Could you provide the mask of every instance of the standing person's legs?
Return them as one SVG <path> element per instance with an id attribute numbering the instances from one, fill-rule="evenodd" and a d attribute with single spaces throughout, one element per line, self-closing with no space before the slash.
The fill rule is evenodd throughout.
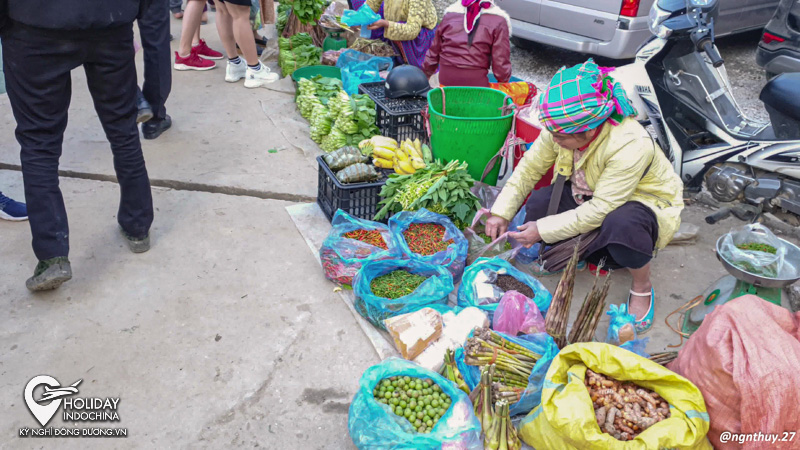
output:
<path id="1" fill-rule="evenodd" d="M 10 103 L 17 125 L 15 135 L 21 147 L 20 157 L 34 253 L 40 262 L 27 285 L 30 290 L 54 289 L 72 277 L 67 258 L 69 251 L 69 228 L 63 197 L 59 187 L 58 164 L 62 152 L 63 134 L 68 121 L 68 109 L 71 98 L 71 84 L 70 71 L 80 65 L 82 56 L 77 45 L 73 41 L 51 39 L 18 27 L 12 27 L 3 38 L 3 62 Z M 130 105 L 135 121 L 135 94 Z M 132 42 L 129 51 L 133 52 Z"/>
<path id="2" fill-rule="evenodd" d="M 225 2 L 220 2 L 217 9 L 215 20 L 218 33 L 226 55 L 229 60 L 235 60 L 239 57 L 236 47 L 236 39 L 234 33 L 234 26 L 233 17 L 229 11 L 229 3 Z"/>
<path id="3" fill-rule="evenodd" d="M 155 139 L 171 126 L 171 119 L 166 113 L 165 103 L 171 90 L 172 79 L 169 34 L 169 17 L 167 13 L 167 0 L 154 0 L 138 21 L 144 54 L 144 81 L 142 91 L 144 97 L 151 106 L 153 117 L 141 126 L 144 139 Z"/>
<path id="4" fill-rule="evenodd" d="M 170 10 L 175 18 L 179 19 L 183 18 L 183 0 L 169 0 L 169 6 Z"/>
<path id="5" fill-rule="evenodd" d="M 246 61 L 249 67 L 257 67 L 259 64 L 258 56 L 250 22 L 250 1 L 246 0 L 246 5 L 240 4 L 245 2 L 245 0 L 228 0 L 224 2 L 225 7 L 232 18 L 233 32 L 235 40 L 242 52 L 242 55 Z"/>
<path id="6" fill-rule="evenodd" d="M 144 12 L 138 22 L 144 55 L 144 81 L 142 89 L 145 98 L 150 104 L 153 111 L 154 120 L 163 120 L 166 116 L 165 103 L 170 93 L 172 84 L 171 61 L 169 38 L 169 20 L 167 12 L 167 0 L 153 0 L 152 4 Z"/>
<path id="7" fill-rule="evenodd" d="M 210 70 L 217 66 L 214 62 L 200 56 L 206 56 L 216 58 L 221 58 L 221 54 L 207 47 L 204 41 L 200 40 L 198 46 L 192 47 L 192 39 L 198 31 L 200 27 L 200 20 L 202 13 L 204 4 L 204 0 L 188 0 L 183 20 L 181 37 L 178 51 L 175 52 L 175 57 L 174 68 L 177 70 Z"/>
<path id="8" fill-rule="evenodd" d="M 132 46 L 125 47 L 132 38 L 132 29 L 125 34 L 119 38 L 93 44 L 90 50 L 90 56 L 84 64 L 89 89 L 93 99 L 95 108 L 110 144 L 114 159 L 114 166 L 120 187 L 121 197 L 118 215 L 118 222 L 133 252 L 141 252 L 149 249 L 149 231 L 153 218 L 153 209 L 150 185 L 135 120 L 136 71 Z"/>
<path id="9" fill-rule="evenodd" d="M 201 0 L 188 0 L 184 12 L 184 18 L 182 24 L 182 31 L 178 51 L 179 56 L 186 57 L 191 53 L 193 38 L 200 28 L 201 22 L 202 11 L 205 3 Z"/>

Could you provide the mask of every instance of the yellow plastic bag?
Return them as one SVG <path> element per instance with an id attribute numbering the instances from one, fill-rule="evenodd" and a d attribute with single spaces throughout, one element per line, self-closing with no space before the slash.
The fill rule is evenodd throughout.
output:
<path id="1" fill-rule="evenodd" d="M 709 427 L 709 419 L 704 400 L 698 388 L 685 378 L 658 364 L 624 349 L 604 343 L 582 343 L 567 346 L 554 359 L 547 373 L 542 394 L 542 401 L 521 423 L 521 438 L 536 449 L 626 450 L 635 449 L 713 449 L 706 437 Z M 601 432 L 596 420 L 590 397 L 584 381 L 587 368 L 609 376 L 620 381 L 630 381 L 661 395 L 670 405 L 671 417 L 650 427 L 633 440 L 624 442 Z"/>

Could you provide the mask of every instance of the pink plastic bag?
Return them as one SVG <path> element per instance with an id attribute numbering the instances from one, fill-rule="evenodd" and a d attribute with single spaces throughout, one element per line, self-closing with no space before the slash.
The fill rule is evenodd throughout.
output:
<path id="1" fill-rule="evenodd" d="M 499 303 L 494 315 L 493 324 L 493 330 L 515 336 L 519 334 L 531 334 L 545 332 L 545 321 L 535 302 L 520 293 L 512 290 L 505 293 Z"/>

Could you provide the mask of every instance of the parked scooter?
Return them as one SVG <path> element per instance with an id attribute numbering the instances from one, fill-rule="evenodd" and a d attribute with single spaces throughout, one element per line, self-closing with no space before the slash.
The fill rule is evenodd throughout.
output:
<path id="1" fill-rule="evenodd" d="M 769 81 L 760 94 L 772 123 L 760 123 L 747 117 L 734 98 L 723 60 L 714 44 L 714 22 L 719 0 L 657 0 L 650 11 L 650 27 L 654 35 L 638 52 L 635 62 L 614 72 L 614 76 L 622 82 L 639 112 L 639 120 L 652 125 L 658 141 L 688 188 L 697 191 L 701 189 L 704 181 L 708 190 L 719 201 L 728 202 L 742 200 L 766 211 L 781 209 L 800 215 L 800 73 L 785 73 Z"/>

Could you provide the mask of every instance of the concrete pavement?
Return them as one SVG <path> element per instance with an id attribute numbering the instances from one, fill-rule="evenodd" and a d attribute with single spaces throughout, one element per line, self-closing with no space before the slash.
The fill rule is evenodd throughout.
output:
<path id="1" fill-rule="evenodd" d="M 156 185 L 173 186 L 177 189 L 154 188 L 155 216 L 152 251 L 137 256 L 129 252 L 119 236 L 115 220 L 119 191 L 116 183 L 98 180 L 113 179 L 111 154 L 91 102 L 81 68 L 73 73 L 73 97 L 61 166 L 71 176 L 60 179 L 69 215 L 74 278 L 55 292 L 33 295 L 23 285 L 36 264 L 27 223 L 0 222 L 0 294 L 5 312 L 0 319 L 0 448 L 227 448 L 243 446 L 276 449 L 353 449 L 347 430 L 347 411 L 362 371 L 379 360 L 370 344 L 325 277 L 286 212 L 286 201 L 313 198 L 316 193 L 315 145 L 308 139 L 307 125 L 294 111 L 293 96 L 264 89 L 252 90 L 223 82 L 224 66 L 208 72 L 174 72 L 173 90 L 167 106 L 175 126 L 156 141 L 142 141 L 150 174 Z M 120 397 L 119 423 L 98 425 L 128 428 L 128 439 L 19 439 L 18 429 L 39 427 L 23 401 L 23 388 L 32 377 L 43 374 L 57 378 L 64 386 L 83 378 L 78 397 Z M 0 168 L 13 168 L 20 163 L 7 96 L 0 98 Z M 23 200 L 21 173 L 14 170 L 0 170 L 0 191 Z M 201 32 L 213 48 L 220 47 L 212 21 Z M 180 35 L 180 21 L 173 21 L 173 34 Z M 49 426 L 66 426 L 58 415 Z"/>

